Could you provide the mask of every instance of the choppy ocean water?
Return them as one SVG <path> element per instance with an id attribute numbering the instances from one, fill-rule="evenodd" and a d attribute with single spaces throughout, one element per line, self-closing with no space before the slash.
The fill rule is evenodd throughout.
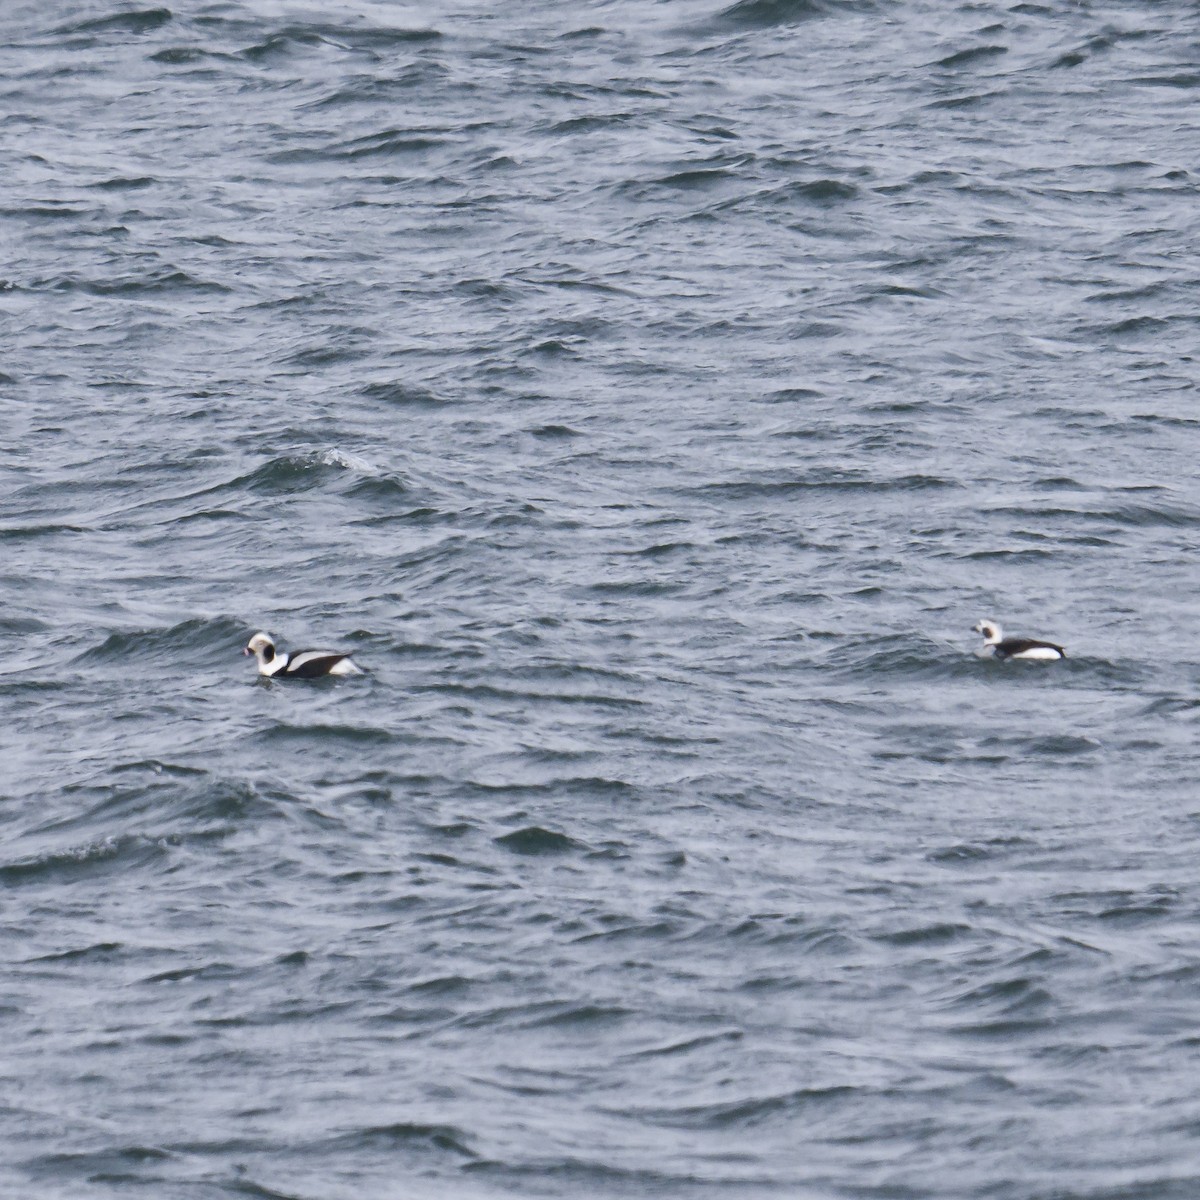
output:
<path id="1" fill-rule="evenodd" d="M 0 271 L 0 901 L 0 1193 L 36 1197 L 798 1197 L 804 1200 L 1190 1200 L 1200 1193 L 1200 795 L 1197 766 L 1197 86 L 1193 4 L 769 0 L 496 5 L 16 2 L 0 16 L 3 267 Z M 259 627 L 289 644 L 352 648 L 371 676 L 308 686 L 260 682 L 239 651 Z M 1061 664 L 999 664 L 974 657 L 978 617 L 1067 644 Z"/>

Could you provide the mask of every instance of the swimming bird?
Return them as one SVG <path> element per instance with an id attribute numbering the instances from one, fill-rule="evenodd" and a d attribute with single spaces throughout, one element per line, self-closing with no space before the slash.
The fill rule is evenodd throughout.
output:
<path id="1" fill-rule="evenodd" d="M 272 637 L 264 631 L 252 636 L 243 653 L 256 656 L 260 674 L 271 678 L 288 679 L 310 679 L 333 675 L 341 676 L 365 674 L 352 660 L 350 654 L 327 650 L 312 650 L 277 653 Z"/>
<path id="2" fill-rule="evenodd" d="M 1049 660 L 1065 659 L 1066 655 L 1063 647 L 1053 643 L 1034 639 L 1004 638 L 1002 627 L 994 620 L 982 620 L 973 627 L 974 631 L 983 634 L 985 644 L 981 653 L 1000 659 Z"/>

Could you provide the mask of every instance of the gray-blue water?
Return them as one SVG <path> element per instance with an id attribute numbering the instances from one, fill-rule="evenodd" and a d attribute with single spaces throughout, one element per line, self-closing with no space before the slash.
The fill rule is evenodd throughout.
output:
<path id="1" fill-rule="evenodd" d="M 1193 1200 L 1200 1192 L 1200 873 L 1197 413 L 1200 36 L 1191 2 L 792 0 L 481 4 L 7 0 L 0 18 L 0 1195 L 61 1200 L 427 1200 L 520 1197 L 841 1200 Z M 350 648 L 371 675 L 310 685 L 260 682 L 241 647 L 260 628 L 292 647 Z M 1068 647 L 1061 664 L 987 662 L 970 627 L 983 616 Z"/>

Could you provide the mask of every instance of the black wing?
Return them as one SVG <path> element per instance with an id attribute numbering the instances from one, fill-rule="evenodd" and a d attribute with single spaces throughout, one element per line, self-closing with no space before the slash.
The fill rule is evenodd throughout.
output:
<path id="1" fill-rule="evenodd" d="M 328 675 L 332 668 L 349 656 L 341 653 L 315 654 L 309 652 L 291 653 L 283 671 L 277 673 L 277 677 L 308 679 Z"/>
<path id="2" fill-rule="evenodd" d="M 1063 647 L 1049 642 L 1033 639 L 1005 639 L 996 646 L 997 653 L 1002 657 L 1011 657 L 1037 648 L 1050 649 L 1055 651 L 1064 658 L 1066 657 Z"/>

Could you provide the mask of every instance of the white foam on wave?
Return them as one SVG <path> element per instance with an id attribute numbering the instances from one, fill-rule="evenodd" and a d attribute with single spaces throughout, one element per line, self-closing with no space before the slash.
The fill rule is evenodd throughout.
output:
<path id="1" fill-rule="evenodd" d="M 319 457 L 320 461 L 325 465 L 338 466 L 366 474 L 379 474 L 380 470 L 377 466 L 364 458 L 344 451 L 335 447 L 322 452 Z"/>

